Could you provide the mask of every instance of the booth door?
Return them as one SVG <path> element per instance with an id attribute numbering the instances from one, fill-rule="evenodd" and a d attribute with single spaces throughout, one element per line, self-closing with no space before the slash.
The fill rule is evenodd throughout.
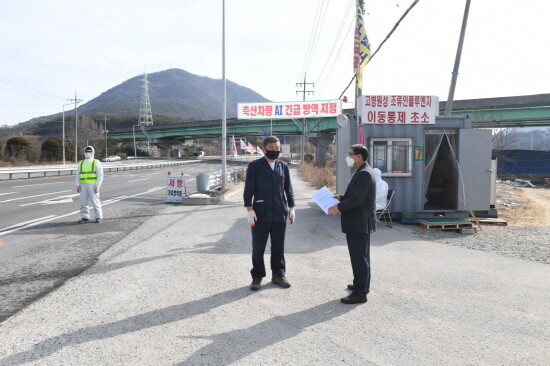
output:
<path id="1" fill-rule="evenodd" d="M 491 130 L 459 129 L 459 164 L 462 178 L 459 183 L 458 210 L 486 211 L 490 210 L 491 183 L 491 161 L 492 139 Z"/>

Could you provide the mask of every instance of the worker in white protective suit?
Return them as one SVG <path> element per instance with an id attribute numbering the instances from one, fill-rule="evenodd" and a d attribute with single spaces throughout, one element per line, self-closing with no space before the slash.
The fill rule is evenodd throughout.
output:
<path id="1" fill-rule="evenodd" d="M 376 210 L 381 210 L 385 208 L 387 203 L 388 188 L 388 184 L 383 180 L 382 181 L 381 170 L 377 168 L 374 168 L 373 171 L 376 183 Z"/>
<path id="2" fill-rule="evenodd" d="M 89 222 L 90 217 L 88 205 L 91 200 L 95 215 L 95 222 L 100 223 L 103 218 L 101 204 L 99 196 L 100 187 L 102 183 L 104 175 L 102 166 L 100 161 L 94 158 L 94 148 L 91 146 L 86 146 L 84 150 L 85 159 L 80 161 L 77 166 L 76 183 L 77 190 L 80 194 L 80 212 L 81 218 L 77 223 L 85 223 Z"/>

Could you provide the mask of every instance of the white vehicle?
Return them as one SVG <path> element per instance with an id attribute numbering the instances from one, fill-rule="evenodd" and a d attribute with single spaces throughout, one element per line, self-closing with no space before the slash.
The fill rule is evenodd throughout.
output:
<path id="1" fill-rule="evenodd" d="M 100 161 L 105 162 L 110 162 L 117 161 L 121 160 L 120 156 L 114 155 L 113 156 L 109 156 L 105 158 L 104 158 Z"/>

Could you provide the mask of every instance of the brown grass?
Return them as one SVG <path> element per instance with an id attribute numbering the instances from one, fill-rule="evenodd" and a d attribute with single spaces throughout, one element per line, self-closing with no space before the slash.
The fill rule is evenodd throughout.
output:
<path id="1" fill-rule="evenodd" d="M 299 170 L 302 176 L 302 178 L 316 188 L 320 188 L 326 186 L 330 191 L 335 191 L 336 187 L 336 174 L 333 167 L 317 167 L 312 164 L 305 163 L 299 165 Z"/>

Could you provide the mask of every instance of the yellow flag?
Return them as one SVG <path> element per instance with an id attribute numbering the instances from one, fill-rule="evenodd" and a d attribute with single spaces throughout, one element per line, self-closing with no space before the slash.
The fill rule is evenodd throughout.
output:
<path id="1" fill-rule="evenodd" d="M 357 80 L 357 84 L 358 88 L 362 88 L 362 72 L 364 67 L 370 59 L 372 53 L 370 48 L 370 44 L 366 33 L 365 26 L 362 14 L 362 11 L 359 5 L 359 0 L 357 0 L 356 4 L 357 8 L 357 15 L 355 31 L 354 44 L 354 71 L 356 74 Z"/>

